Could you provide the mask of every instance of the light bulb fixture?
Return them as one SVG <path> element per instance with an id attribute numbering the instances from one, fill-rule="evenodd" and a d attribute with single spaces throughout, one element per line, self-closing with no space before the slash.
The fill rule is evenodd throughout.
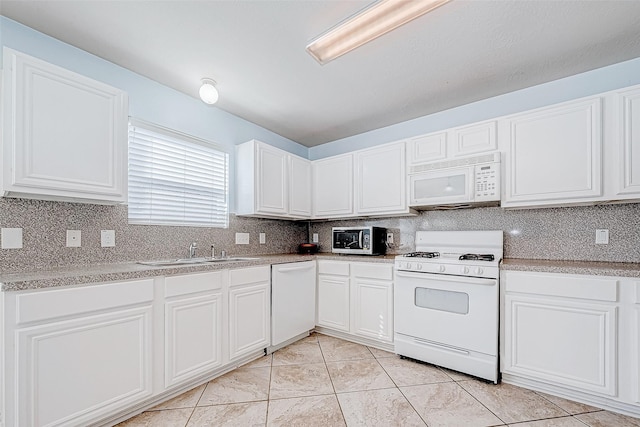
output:
<path id="1" fill-rule="evenodd" d="M 451 0 L 380 0 L 369 7 L 328 31 L 307 45 L 306 49 L 319 63 L 323 65 L 380 36 L 385 34 L 414 19 L 425 14 L 446 3 Z"/>
<path id="2" fill-rule="evenodd" d="M 202 85 L 199 91 L 199 95 L 202 101 L 207 104 L 214 104 L 219 100 L 219 95 L 218 91 L 215 86 L 216 82 L 214 80 L 207 78 L 202 78 Z"/>

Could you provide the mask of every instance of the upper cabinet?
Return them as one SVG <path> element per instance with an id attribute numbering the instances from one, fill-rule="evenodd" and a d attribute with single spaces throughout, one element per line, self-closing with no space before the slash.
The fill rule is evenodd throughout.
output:
<path id="1" fill-rule="evenodd" d="M 353 154 L 346 154 L 319 160 L 313 162 L 313 214 L 314 218 L 330 218 L 351 216 L 354 214 L 353 203 Z"/>
<path id="2" fill-rule="evenodd" d="M 10 49 L 4 47 L 3 94 L 2 100 L 3 118 L 1 187 L 3 196 L 107 204 L 122 203 L 127 201 L 127 137 L 128 99 L 125 92 L 107 85 Z"/>
<path id="3" fill-rule="evenodd" d="M 252 140 L 236 146 L 236 211 L 237 215 L 273 218 L 306 219 L 311 216 L 311 163 L 307 160 L 296 156 L 256 140 Z"/>
<path id="4" fill-rule="evenodd" d="M 603 194 L 602 181 L 602 154 L 603 148 L 601 98 L 596 97 L 561 104 L 507 117 L 501 121 L 501 135 L 504 139 L 506 155 L 505 191 L 501 206 L 508 207 L 543 205 L 554 205 L 589 202 L 599 200 Z"/>
<path id="5" fill-rule="evenodd" d="M 617 176 L 612 177 L 615 181 L 615 193 L 618 198 L 637 198 L 640 194 L 640 87 L 636 86 L 632 89 L 616 92 L 614 102 L 614 109 L 617 120 L 614 126 L 615 138 L 619 145 L 617 152 L 620 156 L 619 160 L 615 161 Z"/>

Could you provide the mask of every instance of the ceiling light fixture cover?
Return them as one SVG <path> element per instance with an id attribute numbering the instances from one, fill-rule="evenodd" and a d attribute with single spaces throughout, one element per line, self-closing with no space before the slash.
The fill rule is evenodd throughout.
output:
<path id="1" fill-rule="evenodd" d="M 307 45 L 306 49 L 319 63 L 323 65 L 340 56 L 390 31 L 446 3 L 451 0 L 379 0 L 371 6 L 362 11 L 330 30 Z"/>
<path id="2" fill-rule="evenodd" d="M 219 93 L 215 86 L 216 82 L 212 79 L 204 78 L 202 81 L 202 85 L 199 91 L 199 95 L 202 101 L 207 104 L 214 104 L 218 101 L 219 97 Z"/>

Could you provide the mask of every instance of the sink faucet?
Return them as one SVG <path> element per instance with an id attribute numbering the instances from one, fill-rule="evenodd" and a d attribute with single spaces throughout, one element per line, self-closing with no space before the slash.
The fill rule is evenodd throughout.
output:
<path id="1" fill-rule="evenodd" d="M 193 258 L 196 256 L 197 246 L 197 242 L 194 242 L 190 244 L 189 249 L 189 258 Z"/>

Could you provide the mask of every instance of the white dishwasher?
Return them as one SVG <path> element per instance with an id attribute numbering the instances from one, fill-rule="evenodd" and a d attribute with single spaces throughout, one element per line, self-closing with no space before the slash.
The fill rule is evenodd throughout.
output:
<path id="1" fill-rule="evenodd" d="M 316 260 L 310 261 L 272 265 L 271 314 L 271 344 L 270 353 L 278 348 L 288 344 L 290 340 L 306 334 L 315 327 L 316 287 Z"/>

